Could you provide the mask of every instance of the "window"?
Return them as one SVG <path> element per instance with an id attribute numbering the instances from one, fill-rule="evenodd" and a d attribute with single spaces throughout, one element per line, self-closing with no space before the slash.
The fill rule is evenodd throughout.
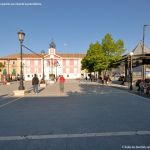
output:
<path id="1" fill-rule="evenodd" d="M 70 69 L 68 68 L 66 68 L 66 73 L 70 73 Z"/>
<path id="2" fill-rule="evenodd" d="M 38 66 L 38 60 L 35 60 L 35 66 Z"/>
<path id="3" fill-rule="evenodd" d="M 70 65 L 70 61 L 68 60 L 66 60 L 66 65 L 69 66 Z"/>
<path id="4" fill-rule="evenodd" d="M 77 68 L 74 68 L 74 73 L 77 73 Z"/>
<path id="5" fill-rule="evenodd" d="M 26 60 L 26 65 L 29 66 L 30 66 L 30 60 Z"/>
<path id="6" fill-rule="evenodd" d="M 74 60 L 74 65 L 77 66 L 77 64 L 78 60 Z"/>
<path id="7" fill-rule="evenodd" d="M 30 73 L 30 68 L 28 66 L 26 69 L 27 73 Z"/>

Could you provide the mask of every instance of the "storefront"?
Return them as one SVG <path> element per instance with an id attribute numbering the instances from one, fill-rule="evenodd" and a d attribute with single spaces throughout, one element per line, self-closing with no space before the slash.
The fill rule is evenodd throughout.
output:
<path id="1" fill-rule="evenodd" d="M 142 44 L 140 41 L 137 46 L 129 53 L 123 56 L 123 58 L 117 63 L 119 64 L 118 69 L 119 74 L 123 74 L 125 77 L 125 81 L 131 80 L 130 79 L 131 73 L 132 75 L 133 81 L 139 79 L 143 79 L 150 78 L 150 49 L 146 47 L 144 47 L 144 54 L 142 54 Z M 132 56 L 129 54 L 132 53 Z M 125 71 L 122 71 L 123 70 Z"/>

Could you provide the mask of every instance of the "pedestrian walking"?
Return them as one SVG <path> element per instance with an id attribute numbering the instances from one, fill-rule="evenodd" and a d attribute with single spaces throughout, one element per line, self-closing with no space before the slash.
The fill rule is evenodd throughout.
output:
<path id="1" fill-rule="evenodd" d="M 111 79 L 109 75 L 107 77 L 107 84 L 110 85 L 111 85 Z"/>
<path id="2" fill-rule="evenodd" d="M 64 88 L 65 78 L 64 79 L 63 75 L 60 75 L 59 81 L 60 87 L 60 92 L 64 92 Z"/>
<path id="3" fill-rule="evenodd" d="M 144 80 L 141 80 L 140 85 L 139 83 L 140 89 L 140 94 L 144 94 L 144 90 L 145 84 Z"/>
<path id="4" fill-rule="evenodd" d="M 86 82 L 88 78 L 87 79 L 87 75 L 85 78 Z"/>
<path id="5" fill-rule="evenodd" d="M 3 79 L 3 85 L 6 85 L 7 83 L 6 76 L 4 76 Z"/>
<path id="6" fill-rule="evenodd" d="M 39 91 L 38 90 L 39 80 L 36 74 L 35 74 L 32 80 L 33 91 L 36 95 Z"/>

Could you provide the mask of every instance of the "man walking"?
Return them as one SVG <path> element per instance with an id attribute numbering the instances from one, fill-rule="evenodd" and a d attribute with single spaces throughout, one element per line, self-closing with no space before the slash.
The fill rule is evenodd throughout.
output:
<path id="1" fill-rule="evenodd" d="M 38 88 L 39 80 L 36 74 L 35 74 L 32 80 L 33 91 L 36 95 L 38 92 Z"/>

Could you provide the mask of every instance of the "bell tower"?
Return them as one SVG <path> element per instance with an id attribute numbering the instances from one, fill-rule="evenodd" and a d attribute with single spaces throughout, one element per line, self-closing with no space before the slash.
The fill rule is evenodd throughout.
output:
<path id="1" fill-rule="evenodd" d="M 49 45 L 49 54 L 51 55 L 55 55 L 56 51 L 56 46 L 54 42 L 52 41 Z"/>

